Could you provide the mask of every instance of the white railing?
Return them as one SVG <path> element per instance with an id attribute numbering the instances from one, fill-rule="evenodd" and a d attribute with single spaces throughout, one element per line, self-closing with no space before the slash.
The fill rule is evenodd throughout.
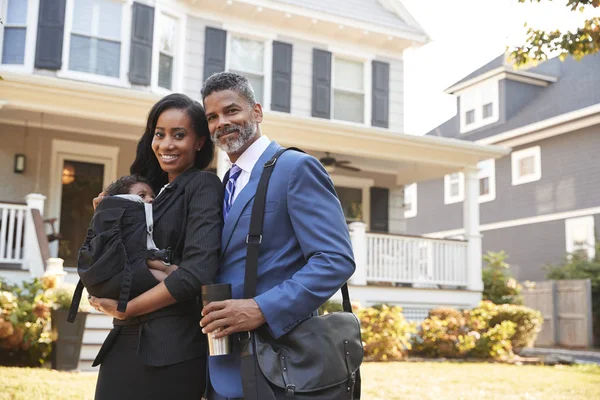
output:
<path id="1" fill-rule="evenodd" d="M 437 239 L 399 235 L 366 233 L 366 279 L 370 282 L 386 282 L 402 284 L 402 283 L 427 286 L 432 285 L 467 286 L 467 241 Z"/>
<path id="2" fill-rule="evenodd" d="M 26 213 L 28 210 L 27 204 L 0 203 L 0 263 L 23 264 L 24 253 L 23 249 L 24 245 L 24 227 L 26 219 Z"/>

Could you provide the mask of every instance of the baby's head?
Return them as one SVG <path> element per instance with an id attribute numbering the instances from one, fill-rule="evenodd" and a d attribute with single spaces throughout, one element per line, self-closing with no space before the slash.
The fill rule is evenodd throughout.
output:
<path id="1" fill-rule="evenodd" d="M 154 199 L 154 194 L 147 180 L 141 176 L 133 175 L 127 175 L 129 176 L 124 176 L 111 183 L 104 191 L 111 196 L 122 194 L 132 194 L 139 195 L 145 203 L 151 203 Z"/>

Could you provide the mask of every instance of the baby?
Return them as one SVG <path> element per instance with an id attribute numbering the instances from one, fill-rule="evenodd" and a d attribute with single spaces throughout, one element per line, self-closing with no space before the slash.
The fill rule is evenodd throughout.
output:
<path id="1" fill-rule="evenodd" d="M 104 191 L 107 196 L 113 196 L 150 204 L 152 203 L 155 197 L 154 193 L 147 180 L 139 176 L 129 175 L 118 179 L 107 187 Z M 157 259 L 147 259 L 146 263 L 150 269 L 150 271 L 156 279 L 162 282 L 169 274 L 178 268 L 176 265 L 170 265 L 168 262 Z M 154 249 L 158 250 L 154 243 L 150 228 L 147 233 L 147 245 L 148 249 Z M 150 222 L 151 220 L 151 206 L 146 206 L 146 210 L 150 213 Z"/>

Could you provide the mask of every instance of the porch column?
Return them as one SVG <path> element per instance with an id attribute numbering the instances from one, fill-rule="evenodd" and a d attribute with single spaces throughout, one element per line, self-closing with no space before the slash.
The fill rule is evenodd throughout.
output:
<path id="1" fill-rule="evenodd" d="M 226 173 L 230 168 L 231 164 L 228 157 L 224 151 L 218 148 L 217 147 L 216 153 L 217 151 L 217 175 L 222 181 Z"/>
<path id="2" fill-rule="evenodd" d="M 43 216 L 44 204 L 46 197 L 40 194 L 28 194 L 25 198 L 28 209 L 26 213 L 24 238 L 23 249 L 23 269 L 28 269 L 33 277 L 40 277 L 44 272 L 44 261 L 41 254 L 36 230 L 31 211 L 33 209 L 39 210 L 41 216 L 42 214 Z"/>
<path id="3" fill-rule="evenodd" d="M 367 247 L 366 228 L 366 224 L 362 222 L 353 222 L 349 224 L 350 233 L 356 267 L 354 274 L 349 281 L 353 285 L 367 286 Z"/>
<path id="4" fill-rule="evenodd" d="M 465 197 L 463 207 L 463 211 L 465 238 L 468 242 L 467 253 L 467 289 L 474 291 L 483 291 L 482 272 L 482 244 L 481 235 L 479 229 L 480 225 L 479 206 L 479 184 L 478 171 L 477 167 L 472 167 L 464 170 L 465 186 Z"/>

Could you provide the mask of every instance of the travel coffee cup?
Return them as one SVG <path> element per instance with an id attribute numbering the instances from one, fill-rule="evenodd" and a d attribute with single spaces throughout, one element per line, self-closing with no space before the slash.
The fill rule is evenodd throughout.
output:
<path id="1" fill-rule="evenodd" d="M 228 300 L 232 298 L 231 285 L 229 284 L 214 284 L 212 285 L 208 285 L 202 286 L 202 298 L 203 306 L 205 306 L 212 302 Z M 231 354 L 230 337 L 226 336 L 218 339 L 213 339 L 212 334 L 208 334 L 209 354 L 211 356 L 216 356 Z M 212 333 L 219 332 L 222 328 L 219 328 Z"/>

